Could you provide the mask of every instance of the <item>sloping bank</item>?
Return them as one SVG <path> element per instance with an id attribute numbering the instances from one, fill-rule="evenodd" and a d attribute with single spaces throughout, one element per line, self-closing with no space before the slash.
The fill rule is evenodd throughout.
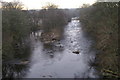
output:
<path id="1" fill-rule="evenodd" d="M 118 68 L 120 64 L 119 62 L 118 64 L 118 61 L 119 55 L 117 51 L 118 49 L 118 3 L 113 2 L 113 3 L 112 2 L 108 3 L 96 3 L 91 6 L 90 6 L 86 8 L 82 8 L 80 12 L 80 20 L 83 26 L 83 29 L 87 32 L 94 38 L 96 42 L 95 45 L 92 46 L 98 50 L 98 53 L 96 55 L 96 61 L 94 65 L 98 71 L 99 71 L 101 76 L 109 78 L 115 78 L 120 77 L 119 71 Z"/>

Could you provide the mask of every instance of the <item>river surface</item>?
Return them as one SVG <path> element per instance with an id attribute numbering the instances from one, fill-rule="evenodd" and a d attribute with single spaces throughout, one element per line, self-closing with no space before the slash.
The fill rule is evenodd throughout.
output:
<path id="1" fill-rule="evenodd" d="M 30 38 L 31 40 L 31 51 L 30 60 L 29 58 L 30 63 L 26 65 L 29 66 L 25 71 L 24 69 L 24 78 L 95 78 L 97 77 L 95 69 L 91 66 L 90 67 L 90 62 L 93 62 L 95 57 L 95 51 L 91 50 L 92 40 L 86 36 L 86 35 L 83 31 L 80 23 L 79 20 L 72 20 L 67 26 L 66 24 L 63 35 L 63 39 L 58 42 L 54 42 L 54 43 L 48 45 L 44 44 L 39 40 L 39 36 L 41 35 L 39 31 L 34 34 L 31 34 Z M 22 74 L 23 74 L 23 73 L 19 73 Z"/>

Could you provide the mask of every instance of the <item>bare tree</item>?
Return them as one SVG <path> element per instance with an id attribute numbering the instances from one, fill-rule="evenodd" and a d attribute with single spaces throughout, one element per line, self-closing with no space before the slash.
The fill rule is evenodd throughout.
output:
<path id="1" fill-rule="evenodd" d="M 59 6 L 52 3 L 46 3 L 48 4 L 42 7 L 44 9 L 57 9 L 58 7 Z"/>
<path id="2" fill-rule="evenodd" d="M 23 4 L 19 2 L 15 1 L 13 2 L 1 2 L 2 4 L 2 9 L 10 10 L 11 9 L 16 9 L 20 10 L 23 9 Z"/>

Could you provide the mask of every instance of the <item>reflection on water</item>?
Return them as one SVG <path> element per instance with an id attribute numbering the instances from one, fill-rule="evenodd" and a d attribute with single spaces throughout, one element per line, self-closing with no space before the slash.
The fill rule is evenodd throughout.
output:
<path id="1" fill-rule="evenodd" d="M 60 41 L 49 44 L 45 44 L 40 41 L 41 31 L 39 31 L 35 33 L 31 33 L 30 37 L 31 41 L 31 49 L 32 53 L 30 58 L 29 60 L 29 64 L 23 64 L 25 65 L 17 64 L 4 65 L 3 70 L 4 70 L 4 74 L 3 74 L 6 78 L 7 76 L 12 77 L 16 77 L 35 78 L 93 78 L 98 77 L 94 74 L 95 70 L 95 69 L 89 65 L 89 61 L 94 61 L 94 58 L 95 52 L 89 49 L 92 43 L 92 40 L 91 40 L 85 36 L 84 32 L 82 31 L 81 26 L 79 22 L 79 20 L 74 20 L 74 19 L 65 27 L 64 32 L 64 38 L 61 40 Z M 79 53 L 74 53 L 76 51 Z"/>
<path id="2" fill-rule="evenodd" d="M 26 74 L 26 73 L 28 66 L 27 65 L 13 64 L 3 64 L 2 67 L 3 65 L 2 69 L 3 71 L 2 75 L 4 75 L 1 77 L 6 78 L 20 78 L 25 76 Z"/>
<path id="3" fill-rule="evenodd" d="M 95 72 L 94 68 L 93 68 L 88 64 L 90 60 L 94 60 L 94 52 L 89 50 L 91 44 L 91 40 L 87 39 L 81 29 L 80 24 L 78 20 L 72 20 L 65 28 L 64 39 L 58 42 L 51 44 L 43 44 L 42 42 L 38 41 L 33 41 L 34 43 L 34 49 L 32 53 L 30 69 L 29 70 L 26 77 L 29 78 L 88 78 L 88 77 L 92 78 L 96 77 L 93 73 Z M 79 54 L 76 54 L 72 52 L 75 51 L 79 51 Z"/>

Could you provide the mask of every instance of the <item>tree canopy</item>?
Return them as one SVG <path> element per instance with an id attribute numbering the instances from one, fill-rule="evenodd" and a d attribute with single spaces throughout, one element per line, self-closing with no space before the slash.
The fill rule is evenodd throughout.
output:
<path id="1" fill-rule="evenodd" d="M 12 9 L 16 9 L 20 10 L 23 9 L 23 4 L 19 2 L 15 1 L 16 2 L 2 2 L 2 9 L 11 10 Z"/>

